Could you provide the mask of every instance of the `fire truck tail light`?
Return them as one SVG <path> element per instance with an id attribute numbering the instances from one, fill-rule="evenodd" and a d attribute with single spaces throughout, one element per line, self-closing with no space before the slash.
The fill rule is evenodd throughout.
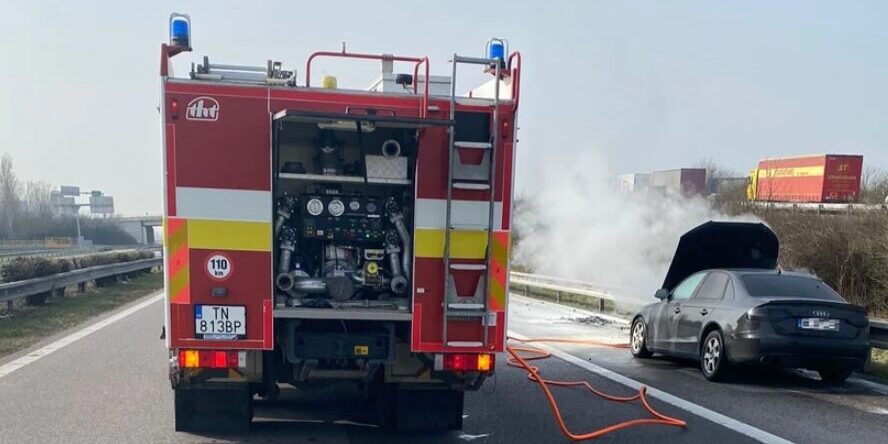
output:
<path id="1" fill-rule="evenodd" d="M 185 368 L 195 368 L 199 366 L 199 356 L 197 350 L 179 350 L 179 363 L 180 367 Z"/>
<path id="2" fill-rule="evenodd" d="M 477 363 L 477 367 L 479 371 L 487 371 L 491 370 L 491 365 L 493 361 L 491 355 L 487 354 L 478 355 Z"/>
<path id="3" fill-rule="evenodd" d="M 486 372 L 494 370 L 495 357 L 491 354 L 461 353 L 449 353 L 445 354 L 439 354 L 435 356 L 435 370 L 464 371 L 477 371 Z"/>
<path id="4" fill-rule="evenodd" d="M 179 350 L 179 364 L 180 368 L 214 368 L 218 369 L 233 368 L 246 368 L 246 351 L 216 350 Z"/>
<path id="5" fill-rule="evenodd" d="M 213 366 L 216 368 L 224 368 L 228 366 L 229 362 L 227 358 L 227 353 L 223 351 L 215 351 L 214 354 L 214 361 Z"/>

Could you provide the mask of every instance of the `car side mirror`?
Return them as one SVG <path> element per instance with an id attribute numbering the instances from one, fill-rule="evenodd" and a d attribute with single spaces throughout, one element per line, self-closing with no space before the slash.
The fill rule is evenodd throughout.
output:
<path id="1" fill-rule="evenodd" d="M 668 289 L 662 288 L 661 288 L 656 291 L 655 296 L 656 298 L 660 300 L 664 300 L 668 299 L 670 293 Z"/>

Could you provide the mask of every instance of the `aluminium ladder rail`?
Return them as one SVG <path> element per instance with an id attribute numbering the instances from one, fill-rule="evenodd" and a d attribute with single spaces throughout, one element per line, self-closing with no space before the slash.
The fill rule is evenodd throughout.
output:
<path id="1" fill-rule="evenodd" d="M 448 153 L 449 166 L 448 171 L 444 249 L 443 257 L 444 261 L 445 287 L 443 302 L 442 347 L 487 347 L 489 341 L 488 296 L 490 289 L 489 275 L 494 223 L 496 160 L 499 131 L 499 96 L 500 80 L 503 60 L 496 59 L 465 57 L 453 53 L 449 115 L 450 119 Z M 457 67 L 459 63 L 490 66 L 494 66 L 495 84 L 492 118 L 488 142 L 456 141 L 456 81 Z M 451 237 L 454 226 L 452 219 L 453 188 L 459 189 L 484 190 L 488 191 L 488 219 L 486 228 L 487 241 L 484 264 L 451 264 Z M 480 317 L 483 334 L 483 342 L 457 341 L 448 341 L 448 321 L 453 318 L 471 318 Z M 483 270 L 474 294 L 470 297 L 471 302 L 460 301 L 468 298 L 457 294 L 455 282 L 450 270 Z M 479 165 L 465 166 L 455 162 L 457 148 L 486 150 Z"/>

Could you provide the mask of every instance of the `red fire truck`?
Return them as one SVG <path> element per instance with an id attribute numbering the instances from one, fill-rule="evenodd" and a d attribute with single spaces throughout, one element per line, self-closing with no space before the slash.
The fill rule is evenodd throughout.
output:
<path id="1" fill-rule="evenodd" d="M 449 76 L 431 76 L 429 58 L 341 51 L 311 53 L 301 77 L 274 61 L 258 67 L 210 63 L 204 56 L 184 79 L 171 76 L 171 57 L 191 50 L 190 18 L 176 13 L 170 19 L 170 43 L 162 45 L 160 62 L 164 166 L 164 235 L 166 287 L 166 340 L 170 351 L 169 374 L 175 394 L 176 430 L 249 428 L 254 397 L 275 398 L 283 384 L 310 390 L 333 381 L 352 381 L 365 388 L 383 425 L 404 429 L 461 428 L 464 392 L 477 389 L 493 372 L 505 342 L 512 191 L 521 58 L 500 39 L 489 40 L 485 57 L 452 56 Z M 333 57 L 381 63 L 381 72 L 367 89 L 342 89 L 330 75 L 318 85 L 312 71 L 318 59 Z M 490 75 L 487 83 L 459 95 L 455 76 L 460 65 L 472 65 Z"/>

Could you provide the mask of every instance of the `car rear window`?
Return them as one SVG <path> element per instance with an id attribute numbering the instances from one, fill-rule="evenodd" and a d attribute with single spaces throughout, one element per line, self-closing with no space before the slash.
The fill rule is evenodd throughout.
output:
<path id="1" fill-rule="evenodd" d="M 742 280 L 749 294 L 754 297 L 798 297 L 822 300 L 844 302 L 843 298 L 829 286 L 819 279 L 806 277 L 783 275 L 750 274 L 742 276 Z"/>

